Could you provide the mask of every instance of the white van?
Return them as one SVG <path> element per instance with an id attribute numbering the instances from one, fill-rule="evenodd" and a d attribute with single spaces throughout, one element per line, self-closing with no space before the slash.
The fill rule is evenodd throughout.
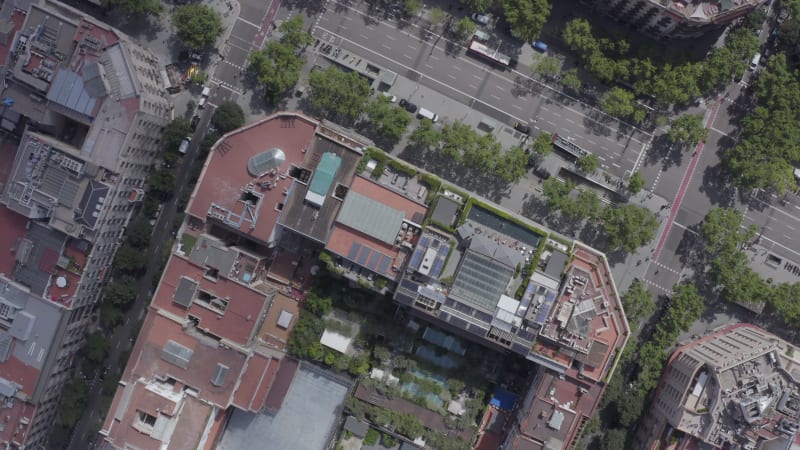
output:
<path id="1" fill-rule="evenodd" d="M 757 69 L 761 58 L 761 54 L 760 53 L 756 53 L 753 57 L 750 64 L 750 70 L 753 71 Z"/>
<path id="2" fill-rule="evenodd" d="M 207 86 L 203 88 L 202 92 L 201 97 L 208 97 L 210 94 L 210 87 Z"/>
<path id="3" fill-rule="evenodd" d="M 417 114 L 419 119 L 420 118 L 425 118 L 430 120 L 434 123 L 438 121 L 438 115 L 431 111 L 426 109 L 427 108 L 420 107 Z"/>

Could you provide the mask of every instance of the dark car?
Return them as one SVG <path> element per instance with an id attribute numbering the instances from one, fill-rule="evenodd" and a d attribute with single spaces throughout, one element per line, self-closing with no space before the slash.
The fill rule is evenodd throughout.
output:
<path id="1" fill-rule="evenodd" d="M 527 125 L 520 122 L 515 122 L 514 127 L 514 129 L 520 132 L 525 134 L 529 134 L 531 130 L 530 126 Z"/>
<path id="2" fill-rule="evenodd" d="M 534 174 L 539 177 L 543 179 L 549 179 L 551 175 L 549 171 L 544 168 L 540 166 L 534 170 Z"/>
<path id="3" fill-rule="evenodd" d="M 417 110 L 417 105 L 413 103 L 412 103 L 405 99 L 401 99 L 399 102 L 399 105 L 411 113 L 415 113 Z"/>
<path id="4" fill-rule="evenodd" d="M 196 115 L 192 117 L 190 124 L 191 129 L 193 132 L 196 128 L 200 120 L 200 116 L 198 115 Z"/>

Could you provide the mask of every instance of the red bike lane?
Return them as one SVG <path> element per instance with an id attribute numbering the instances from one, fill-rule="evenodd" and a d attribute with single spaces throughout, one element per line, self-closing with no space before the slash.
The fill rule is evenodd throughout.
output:
<path id="1" fill-rule="evenodd" d="M 680 185 L 679 190 L 672 204 L 666 225 L 653 252 L 653 260 L 657 262 L 661 250 L 662 250 L 670 231 L 696 167 L 704 147 L 705 142 L 700 142 L 696 147 L 694 154 Z M 718 97 L 716 102 L 712 109 L 711 113 L 708 120 L 705 125 L 706 130 L 713 125 L 719 109 L 721 105 L 721 97 Z"/>

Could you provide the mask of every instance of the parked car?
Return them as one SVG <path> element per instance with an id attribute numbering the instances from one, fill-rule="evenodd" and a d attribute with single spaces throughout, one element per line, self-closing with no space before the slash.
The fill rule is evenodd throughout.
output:
<path id="1" fill-rule="evenodd" d="M 417 110 L 417 105 L 413 103 L 412 103 L 405 99 L 401 99 L 399 103 L 399 105 L 411 113 L 415 113 Z"/>
<path id="2" fill-rule="evenodd" d="M 181 154 L 186 154 L 188 150 L 190 142 L 191 142 L 191 137 L 187 136 L 180 144 L 178 151 Z"/>
<path id="3" fill-rule="evenodd" d="M 542 53 L 546 52 L 548 48 L 547 44 L 542 41 L 534 41 L 532 44 L 533 48 L 538 51 Z"/>
<path id="4" fill-rule="evenodd" d="M 474 21 L 479 24 L 484 26 L 489 24 L 490 20 L 489 16 L 482 14 L 478 13 L 474 13 L 471 17 L 473 21 Z"/>
<path id="5" fill-rule="evenodd" d="M 520 132 L 525 134 L 529 134 L 531 129 L 529 125 L 521 123 L 522 122 L 515 122 L 514 127 L 517 131 L 521 131 Z"/>
<path id="6" fill-rule="evenodd" d="M 390 101 L 388 102 L 394 103 L 397 101 L 397 97 L 387 92 L 382 92 L 381 95 L 387 99 Z"/>
<path id="7" fill-rule="evenodd" d="M 200 120 L 200 116 L 198 115 L 194 115 L 191 120 L 190 125 L 192 131 L 194 131 L 196 128 Z"/>
<path id="8" fill-rule="evenodd" d="M 549 179 L 551 175 L 548 170 L 540 166 L 534 170 L 534 174 L 540 178 L 545 179 Z"/>

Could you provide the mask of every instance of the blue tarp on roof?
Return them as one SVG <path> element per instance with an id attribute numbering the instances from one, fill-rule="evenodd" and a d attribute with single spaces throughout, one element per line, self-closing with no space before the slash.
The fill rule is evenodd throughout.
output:
<path id="1" fill-rule="evenodd" d="M 498 387 L 495 389 L 492 400 L 490 402 L 491 405 L 501 410 L 507 411 L 511 411 L 518 400 L 518 396 L 504 389 Z"/>

